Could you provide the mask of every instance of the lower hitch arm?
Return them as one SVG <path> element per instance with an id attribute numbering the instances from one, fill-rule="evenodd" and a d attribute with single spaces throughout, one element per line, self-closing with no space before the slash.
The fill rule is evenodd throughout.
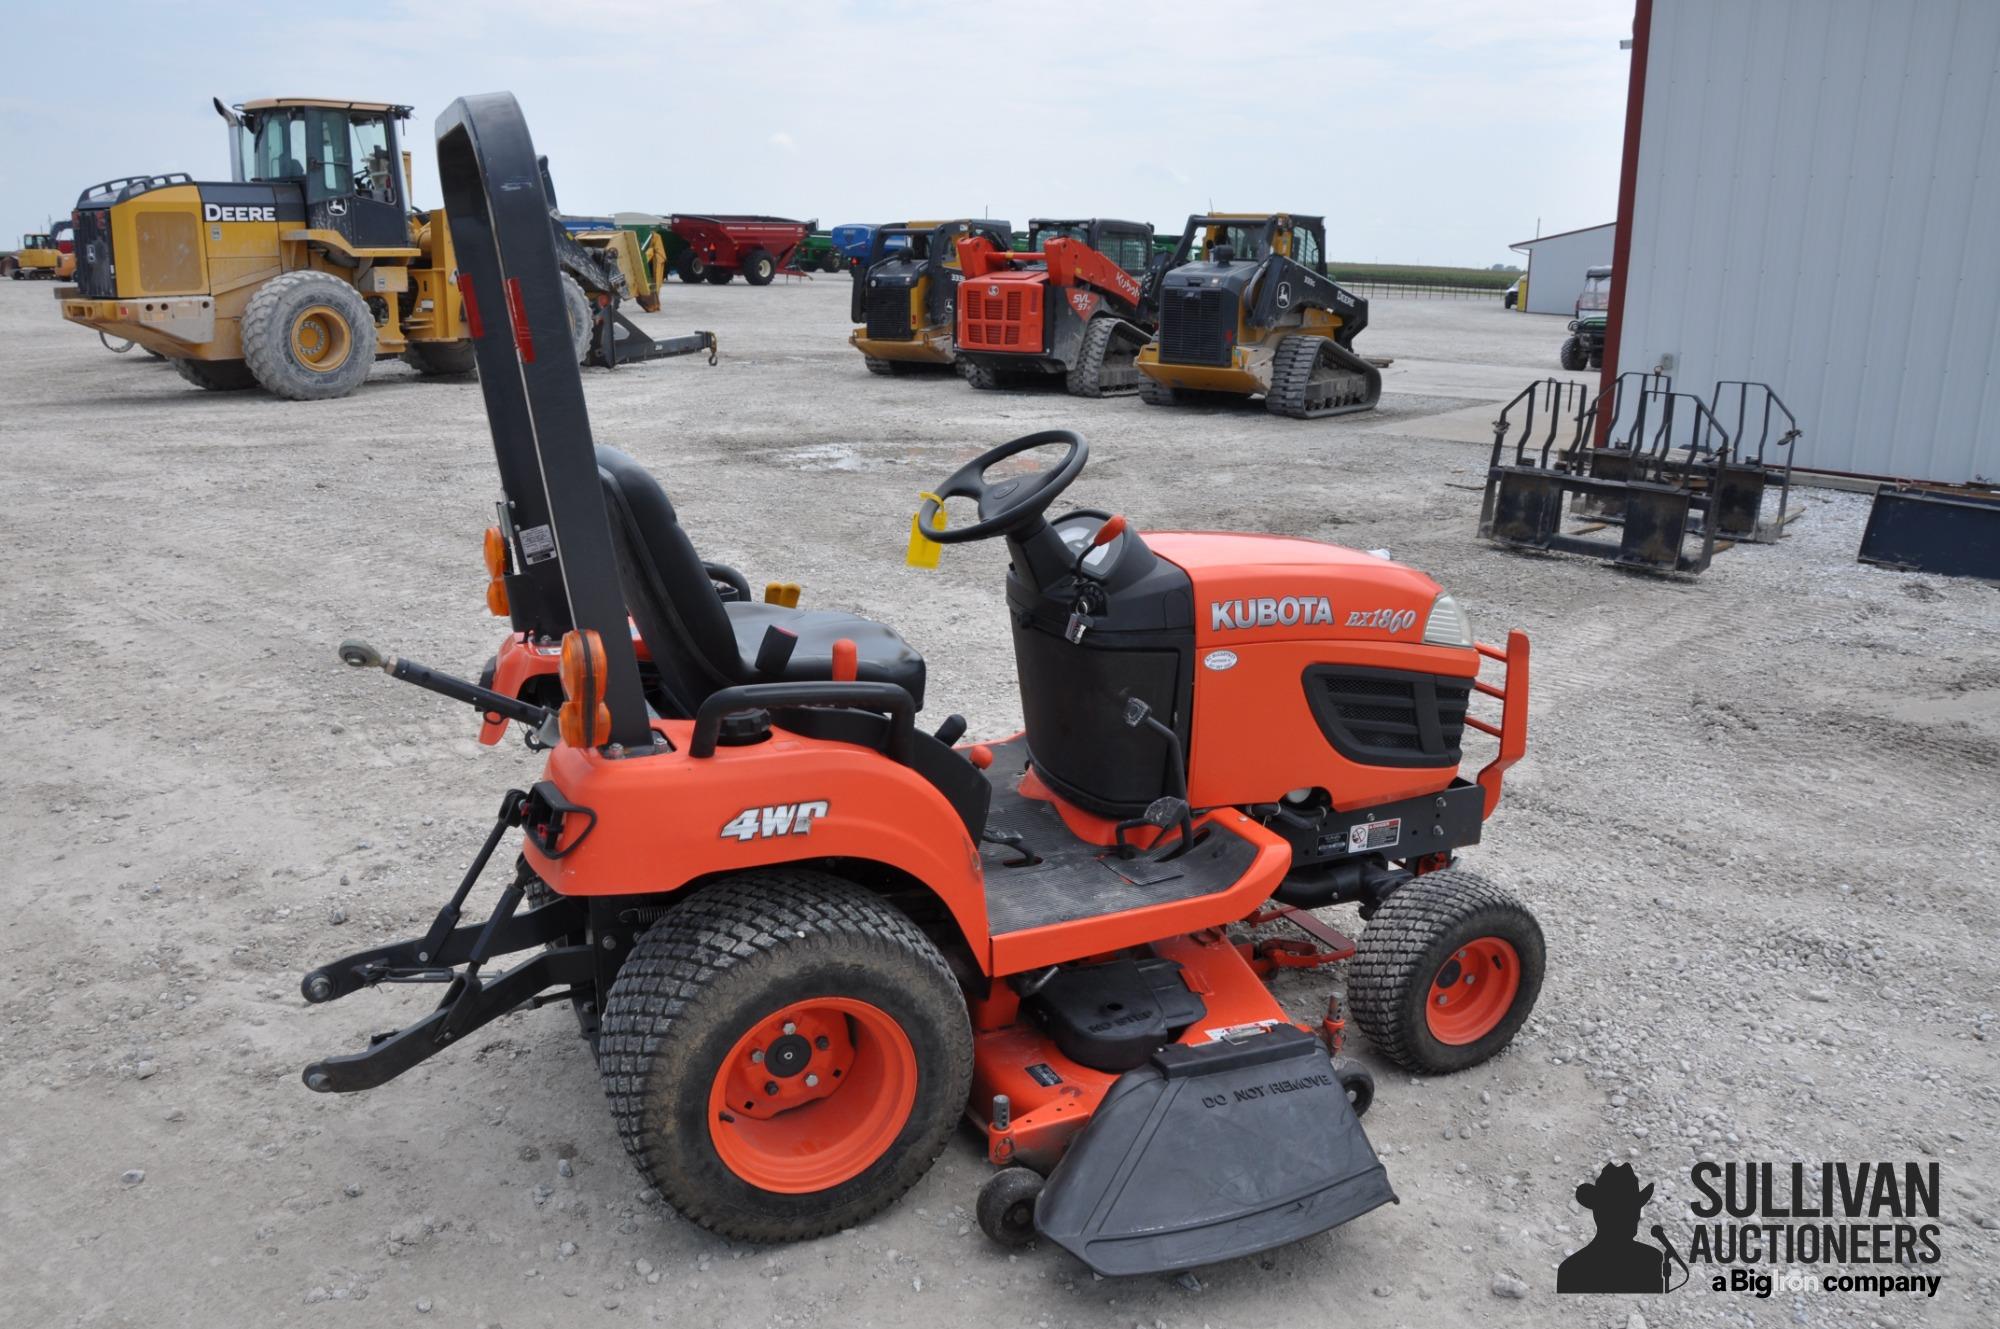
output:
<path id="1" fill-rule="evenodd" d="M 350 638 L 342 642 L 338 649 L 339 658 L 349 666 L 359 668 L 379 668 L 390 676 L 457 701 L 468 703 L 483 713 L 492 713 L 527 725 L 545 746 L 554 746 L 559 737 L 554 712 L 393 654 L 385 655 L 368 643 Z"/>

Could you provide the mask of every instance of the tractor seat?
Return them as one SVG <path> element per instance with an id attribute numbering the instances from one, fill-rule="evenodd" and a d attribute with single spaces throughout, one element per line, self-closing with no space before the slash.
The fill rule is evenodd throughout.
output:
<path id="1" fill-rule="evenodd" d="M 841 611 L 805 610 L 755 602 L 730 602 L 723 605 L 736 635 L 737 648 L 744 668 L 755 676 L 755 660 L 770 625 L 793 633 L 798 642 L 785 669 L 765 681 L 818 681 L 832 678 L 832 649 L 835 642 L 845 637 L 857 645 L 857 676 L 862 681 L 894 683 L 906 689 L 921 709 L 925 679 L 925 661 L 891 628 Z"/>
<path id="2" fill-rule="evenodd" d="M 921 656 L 889 627 L 851 614 L 740 601 L 724 602 L 657 479 L 627 453 L 599 444 L 596 455 L 626 603 L 659 675 L 651 702 L 664 717 L 691 718 L 707 696 L 721 688 L 755 682 L 832 680 L 832 645 L 843 637 L 856 643 L 859 680 L 894 683 L 908 691 L 918 709 L 922 709 L 926 667 Z M 794 634 L 798 642 L 786 667 L 775 675 L 762 675 L 754 663 L 767 631 L 772 625 Z"/>

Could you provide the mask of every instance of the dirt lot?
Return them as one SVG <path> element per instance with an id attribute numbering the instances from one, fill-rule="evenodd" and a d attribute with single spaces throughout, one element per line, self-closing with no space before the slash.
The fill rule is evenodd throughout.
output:
<path id="1" fill-rule="evenodd" d="M 1816 490 L 1781 546 L 1727 551 L 1697 583 L 1646 580 L 1575 560 L 1499 554 L 1472 538 L 1484 452 L 1429 428 L 1552 370 L 1561 324 L 1471 303 L 1379 301 L 1363 349 L 1397 358 L 1378 414 L 1306 424 L 1247 409 L 1186 411 L 869 376 L 845 343 L 845 281 L 669 290 L 659 329 L 715 328 L 725 357 L 586 374 L 595 429 L 653 465 L 705 553 L 894 623 L 930 660 L 932 715 L 962 710 L 979 736 L 1019 725 L 995 545 L 953 548 L 937 574 L 901 566 L 914 496 L 982 447 L 1049 424 L 1076 424 L 1095 450 L 1073 500 L 1123 510 L 1140 525 L 1264 529 L 1392 550 L 1457 593 L 1485 637 L 1524 627 L 1536 651 L 1531 748 L 1471 865 L 1516 889 L 1541 913 L 1552 964 L 1537 1016 L 1507 1055 L 1459 1078 L 1421 1083 L 1386 1069 L 1368 1128 L 1403 1202 L 1315 1240 L 1181 1279 L 1099 1280 L 1054 1248 L 1003 1254 L 970 1225 L 984 1160 L 965 1138 L 901 1204 L 859 1230 L 806 1245 L 754 1249 L 711 1238 L 650 1198 L 619 1148 L 590 1059 L 565 1009 L 514 1017 L 378 1092 L 331 1100 L 300 1087 L 302 1064 L 410 1019 L 432 994 L 399 989 L 308 1012 L 296 982 L 313 963 L 421 929 L 477 845 L 500 789 L 533 777 L 530 753 L 475 746 L 468 712 L 336 663 L 334 643 L 352 633 L 439 666 L 475 670 L 502 631 L 482 610 L 479 538 L 497 488 L 478 388 L 383 365 L 358 396 L 322 405 L 204 392 L 55 318 L 46 289 L 0 282 L 0 438 L 6 450 L 0 668 L 17 686 L 12 852 L 0 886 L 0 1284 L 4 1325 L 932 1325 L 1991 1324 L 2000 1318 L 2000 1088 L 1992 1048 L 2000 749 L 2000 591 L 1856 566 L 1865 500 Z M 1710 1294 L 1706 1278 L 1667 1298 L 1556 1297 L 1554 1267 L 1593 1230 L 1572 1190 L 1614 1158 L 1660 1188 L 1650 1211 L 1686 1250 L 1689 1164 L 1698 1159 L 1939 1161 L 1943 1175 L 1937 1298 Z M 1299 1012 L 1319 1009 L 1336 977 L 1312 972 L 1281 981 Z"/>

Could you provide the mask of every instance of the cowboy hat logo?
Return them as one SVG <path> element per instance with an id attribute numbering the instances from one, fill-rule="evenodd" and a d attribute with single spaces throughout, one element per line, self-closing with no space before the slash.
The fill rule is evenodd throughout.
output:
<path id="1" fill-rule="evenodd" d="M 1680 1262 L 1657 1223 L 1651 1230 L 1659 1245 L 1650 1245 L 1636 1239 L 1641 1213 L 1655 1193 L 1652 1183 L 1641 1188 L 1629 1164 L 1606 1164 L 1595 1180 L 1577 1187 L 1577 1202 L 1593 1212 L 1597 1231 L 1592 1240 L 1563 1261 L 1558 1270 L 1558 1293 L 1658 1294 L 1680 1286 L 1670 1282 L 1671 1262 Z"/>

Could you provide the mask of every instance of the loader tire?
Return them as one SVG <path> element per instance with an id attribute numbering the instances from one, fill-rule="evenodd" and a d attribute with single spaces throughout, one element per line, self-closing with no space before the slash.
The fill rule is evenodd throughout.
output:
<path id="1" fill-rule="evenodd" d="M 566 315 L 575 351 L 576 362 L 580 364 L 587 362 L 592 352 L 595 328 L 593 303 L 573 274 L 565 273 L 561 276 Z"/>
<path id="2" fill-rule="evenodd" d="M 735 271 L 716 267 L 711 265 L 705 269 L 704 278 L 711 285 L 725 285 L 733 281 L 736 275 Z"/>
<path id="3" fill-rule="evenodd" d="M 460 376 L 474 373 L 476 369 L 476 355 L 474 346 L 469 340 L 449 342 L 412 342 L 399 357 L 421 375 L 427 377 Z"/>
<path id="4" fill-rule="evenodd" d="M 722 879 L 668 912 L 639 938 L 606 999 L 598 1047 L 600 1067 L 620 1137 L 646 1180 L 691 1221 L 729 1238 L 756 1241 L 803 1240 L 849 1227 L 879 1212 L 908 1190 L 939 1157 L 964 1108 L 972 1073 L 972 1037 L 963 995 L 942 954 L 909 918 L 859 886 L 810 870 L 772 867 Z"/>
<path id="5" fill-rule="evenodd" d="M 769 252 L 761 248 L 754 248 L 741 258 L 740 268 L 746 282 L 754 286 L 764 286 L 771 283 L 777 272 L 775 260 Z"/>
<path id="6" fill-rule="evenodd" d="M 1428 873 L 1394 891 L 1369 920 L 1348 970 L 1347 999 L 1353 1018 L 1378 1052 L 1409 1071 L 1439 1075 L 1465 1069 L 1495 1055 L 1514 1037 L 1531 1012 L 1543 981 L 1546 957 L 1544 936 L 1532 913 L 1512 895 L 1474 873 L 1456 868 Z"/>
<path id="7" fill-rule="evenodd" d="M 323 400 L 351 395 L 365 380 L 376 356 L 377 336 L 374 318 L 365 300 L 352 285 L 328 273 L 295 270 L 267 281 L 249 298 L 240 326 L 245 360 L 258 383 L 274 396 L 298 401 Z"/>
<path id="8" fill-rule="evenodd" d="M 257 386 L 257 380 L 243 360 L 206 361 L 176 358 L 172 362 L 175 371 L 186 381 L 207 391 L 239 391 Z"/>
<path id="9" fill-rule="evenodd" d="M 1086 329 L 1076 363 L 1066 373 L 1066 388 L 1071 395 L 1089 398 L 1128 394 L 1140 390 L 1142 379 L 1136 368 L 1136 355 L 1147 339 L 1136 327 L 1115 316 L 1094 318 Z"/>
<path id="10" fill-rule="evenodd" d="M 1562 343 L 1559 353 L 1560 366 L 1567 371 L 1579 371 L 1586 368 L 1588 359 L 1587 353 L 1578 337 L 1570 336 Z"/>

